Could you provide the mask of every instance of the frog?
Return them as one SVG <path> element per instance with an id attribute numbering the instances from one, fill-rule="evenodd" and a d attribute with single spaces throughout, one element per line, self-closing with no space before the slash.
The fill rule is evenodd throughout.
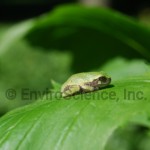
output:
<path id="1" fill-rule="evenodd" d="M 92 92 L 100 89 L 107 86 L 111 83 L 111 77 L 107 75 L 104 71 L 99 71 L 101 72 L 86 72 L 78 73 L 73 75 L 69 78 L 68 79 L 62 86 L 61 89 L 61 93 L 62 97 L 66 97 L 71 96 L 78 94 Z"/>

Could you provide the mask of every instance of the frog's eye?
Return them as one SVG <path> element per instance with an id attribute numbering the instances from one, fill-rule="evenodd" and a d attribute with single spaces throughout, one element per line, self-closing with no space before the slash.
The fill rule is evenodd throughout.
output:
<path id="1" fill-rule="evenodd" d="M 100 78 L 99 76 L 99 80 L 103 83 L 107 82 L 107 78 L 105 76 L 101 76 Z"/>

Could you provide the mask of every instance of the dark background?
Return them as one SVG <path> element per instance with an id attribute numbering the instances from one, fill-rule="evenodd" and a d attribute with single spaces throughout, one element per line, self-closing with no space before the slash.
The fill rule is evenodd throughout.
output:
<path id="1" fill-rule="evenodd" d="M 34 17 L 51 10 L 56 6 L 68 3 L 78 3 L 78 1 L 76 0 L 29 0 L 21 0 L 23 1 L 15 0 L 0 0 L 0 21 L 3 22 L 14 22 L 18 21 L 23 20 Z M 120 0 L 113 0 L 109 1 L 109 7 L 124 13 L 128 15 L 135 16 L 137 16 L 139 12 L 145 9 L 150 7 L 150 0 Z"/>

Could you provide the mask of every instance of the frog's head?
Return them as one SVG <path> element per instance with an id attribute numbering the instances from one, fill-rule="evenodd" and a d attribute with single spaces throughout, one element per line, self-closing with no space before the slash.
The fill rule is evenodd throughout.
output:
<path id="1" fill-rule="evenodd" d="M 104 76 L 100 76 L 99 78 L 99 82 L 97 83 L 101 86 L 99 87 L 103 87 L 109 85 L 111 82 L 111 78 L 109 77 Z"/>
<path id="2" fill-rule="evenodd" d="M 110 84 L 111 82 L 111 77 L 104 73 L 101 73 L 98 78 L 99 81 L 98 82 L 99 87 L 104 87 Z"/>

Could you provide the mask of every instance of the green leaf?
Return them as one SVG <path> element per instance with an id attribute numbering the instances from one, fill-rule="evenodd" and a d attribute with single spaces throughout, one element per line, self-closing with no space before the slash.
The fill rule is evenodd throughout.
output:
<path id="1" fill-rule="evenodd" d="M 131 76 L 137 77 L 140 76 L 146 75 L 146 76 L 150 75 L 150 67 L 147 65 L 145 65 L 149 63 L 144 60 L 137 60 L 139 59 L 129 61 L 120 57 L 118 57 L 114 59 L 109 61 L 98 70 L 102 71 L 100 70 L 104 70 L 109 74 L 110 74 L 113 79 L 113 81 L 116 81 L 124 79 L 124 80 L 130 78 L 131 78 Z"/>
<path id="2" fill-rule="evenodd" d="M 87 150 L 95 149 L 93 150 L 103 149 L 106 145 L 109 138 L 116 129 L 121 126 L 130 122 L 135 122 L 138 124 L 140 123 L 146 126 L 150 127 L 150 123 L 149 119 L 150 115 L 150 105 L 149 101 L 150 93 L 149 94 L 150 83 L 149 85 L 150 80 L 149 71 L 147 76 L 146 74 L 134 77 L 134 70 L 133 75 L 131 74 L 130 78 L 125 78 L 121 80 L 115 80 L 114 82 L 112 77 L 112 86 L 95 92 L 79 95 L 74 96 L 65 99 L 60 97 L 57 97 L 57 93 L 51 93 L 44 96 L 45 101 L 40 101 L 36 103 L 13 111 L 8 113 L 0 119 L 0 149 L 7 149 L 11 150 L 18 149 L 24 150 L 29 149 L 42 149 L 46 150 L 53 149 L 59 149 L 64 150 L 69 149 L 74 150 L 78 149 Z M 126 62 L 126 65 L 130 65 L 134 64 L 134 62 Z M 113 66 L 116 62 L 116 60 L 109 65 Z M 55 94 L 55 97 L 51 98 L 51 94 Z M 150 67 L 145 64 L 141 67 Z M 122 68 L 121 68 L 120 75 L 122 75 Z M 115 72 L 119 72 L 119 66 L 117 71 Z M 129 94 L 130 91 L 133 94 Z M 139 60 L 139 65 L 141 62 Z M 138 60 L 136 63 L 138 64 Z M 124 64 L 125 67 L 125 61 Z"/>
<path id="3" fill-rule="evenodd" d="M 121 150 L 138 149 L 145 150 L 149 150 L 150 143 L 149 145 L 150 138 L 148 134 L 149 130 L 149 128 L 144 126 L 138 125 L 133 123 L 129 123 L 119 128 L 113 133 L 109 139 L 105 148 L 105 150 L 114 150 L 118 149 Z"/>
<path id="4" fill-rule="evenodd" d="M 9 28 L 8 29 L 3 35 L 0 39 L 0 58 L 3 57 L 3 53 L 4 53 L 10 48 L 11 48 L 12 45 L 15 45 L 15 42 L 19 40 L 24 37 L 27 32 L 32 28 L 34 24 L 33 25 L 34 21 L 33 20 L 30 20 L 23 22 L 13 26 Z"/>
<path id="5" fill-rule="evenodd" d="M 28 32 L 27 36 L 27 40 L 35 46 L 40 46 L 46 48 L 53 48 L 58 49 L 63 51 L 67 50 L 71 50 L 74 57 L 73 68 L 76 72 L 87 71 L 91 70 L 99 66 L 107 61 L 112 57 L 121 56 L 129 58 L 145 58 L 150 60 L 150 51 L 149 53 L 150 45 L 149 41 L 150 37 L 150 29 L 145 27 L 137 21 L 133 19 L 112 10 L 104 8 L 87 7 L 75 5 L 69 5 L 67 6 L 59 7 L 52 12 L 43 16 L 37 19 L 34 27 Z"/>
<path id="6" fill-rule="evenodd" d="M 57 91 L 60 90 L 61 85 L 55 81 L 53 80 L 51 80 L 51 82 L 53 89 Z"/>

